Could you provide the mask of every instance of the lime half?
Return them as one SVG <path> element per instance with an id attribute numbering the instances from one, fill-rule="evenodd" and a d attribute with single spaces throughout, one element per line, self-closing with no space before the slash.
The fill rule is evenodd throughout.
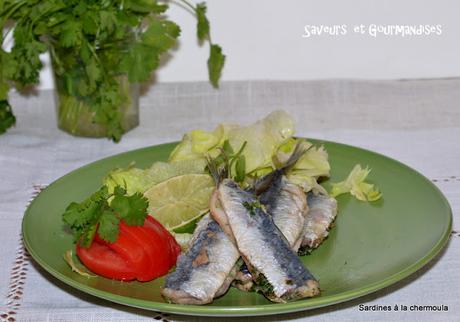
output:
<path id="1" fill-rule="evenodd" d="M 174 177 L 173 177 L 152 187 L 144 193 L 145 197 L 149 200 L 149 213 L 169 230 L 174 230 L 186 225 L 199 217 L 208 210 L 210 197 L 214 189 L 215 185 L 213 179 L 208 174 L 188 174 Z"/>

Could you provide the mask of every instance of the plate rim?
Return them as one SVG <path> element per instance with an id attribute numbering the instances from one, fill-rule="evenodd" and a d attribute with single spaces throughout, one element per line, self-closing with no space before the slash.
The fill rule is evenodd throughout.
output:
<path id="1" fill-rule="evenodd" d="M 193 316 L 250 316 L 280 314 L 309 310 L 332 305 L 352 300 L 380 290 L 396 283 L 408 277 L 423 267 L 436 257 L 447 244 L 452 228 L 452 209 L 447 199 L 438 187 L 422 174 L 411 167 L 397 160 L 377 152 L 363 148 L 343 143 L 320 139 L 308 138 L 308 140 L 318 144 L 326 143 L 338 145 L 348 149 L 358 149 L 394 162 L 424 179 L 426 183 L 432 187 L 444 205 L 448 216 L 448 221 L 440 238 L 429 251 L 412 264 L 384 279 L 365 286 L 326 297 L 318 297 L 303 301 L 298 301 L 281 304 L 265 304 L 233 307 L 225 306 L 208 306 L 172 304 L 133 298 L 116 294 L 91 287 L 69 278 L 47 264 L 36 252 L 30 242 L 26 232 L 27 220 L 33 206 L 40 194 L 28 205 L 22 218 L 21 231 L 25 247 L 33 259 L 48 273 L 62 282 L 77 290 L 105 300 L 124 305 L 152 311 Z M 178 141 L 169 142 L 135 149 L 111 155 L 97 160 L 75 169 L 58 178 L 48 185 L 43 192 L 75 172 L 88 168 L 112 158 L 165 146 L 177 145 Z"/>

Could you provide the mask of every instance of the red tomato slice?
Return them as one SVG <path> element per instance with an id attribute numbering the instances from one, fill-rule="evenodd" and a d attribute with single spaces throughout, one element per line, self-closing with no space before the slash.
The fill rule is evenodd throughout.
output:
<path id="1" fill-rule="evenodd" d="M 136 279 L 136 274 L 123 258 L 106 246 L 101 244 L 94 240 L 92 244 L 89 248 L 82 248 L 77 243 L 76 252 L 79 258 L 88 269 L 97 274 L 108 278 L 127 281 Z"/>
<path id="2" fill-rule="evenodd" d="M 177 258 L 181 251 L 181 247 L 180 246 L 175 239 L 168 230 L 153 217 L 148 215 L 144 223 L 143 227 L 151 230 L 153 234 L 161 236 L 168 241 L 169 265 L 171 267 L 175 265 Z"/>
<path id="3" fill-rule="evenodd" d="M 124 222 L 120 222 L 120 231 L 128 236 L 137 243 L 138 247 L 142 249 L 149 261 L 149 266 L 144 267 L 142 271 L 138 271 L 138 280 L 143 281 L 151 280 L 167 273 L 170 267 L 168 258 L 169 256 L 167 248 L 168 245 L 166 240 L 148 230 L 141 226 L 127 226 Z"/>

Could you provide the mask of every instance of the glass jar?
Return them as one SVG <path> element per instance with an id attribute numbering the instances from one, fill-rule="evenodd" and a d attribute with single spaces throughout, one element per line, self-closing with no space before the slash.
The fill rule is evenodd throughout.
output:
<path id="1" fill-rule="evenodd" d="M 65 58 L 58 55 L 66 55 L 65 51 L 52 48 L 50 49 L 55 85 L 55 99 L 58 127 L 62 130 L 76 136 L 89 137 L 110 137 L 110 131 L 103 122 L 97 122 L 95 118 L 96 112 L 96 108 L 89 97 L 73 94 L 69 87 L 69 82 L 78 83 L 78 76 L 73 77 L 70 80 L 68 75 L 85 75 L 84 64 L 77 66 L 73 65 L 71 73 L 66 70 Z M 118 75 L 115 78 L 119 92 L 124 98 L 123 103 L 116 107 L 121 119 L 120 123 L 123 134 L 139 125 L 139 96 L 140 88 L 139 84 L 129 82 L 127 75 Z"/>

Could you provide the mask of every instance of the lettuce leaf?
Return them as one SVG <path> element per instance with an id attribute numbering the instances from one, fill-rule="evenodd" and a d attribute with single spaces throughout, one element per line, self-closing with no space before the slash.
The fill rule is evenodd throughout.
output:
<path id="1" fill-rule="evenodd" d="M 182 140 L 175 148 L 169 156 L 169 161 L 173 162 L 186 160 L 203 159 L 203 161 L 206 154 L 215 151 L 214 155 L 218 154 L 217 148 L 222 146 L 228 135 L 228 131 L 233 126 L 229 125 L 221 124 L 213 131 L 209 132 L 202 130 L 194 130 L 184 135 Z"/>
<path id="2" fill-rule="evenodd" d="M 68 250 L 63 254 L 64 259 L 69 266 L 71 267 L 72 271 L 82 276 L 89 278 L 93 277 L 97 277 L 97 275 L 90 274 L 87 272 L 86 272 L 84 267 L 81 269 L 79 268 L 73 259 L 73 255 L 72 250 Z"/>
<path id="3" fill-rule="evenodd" d="M 170 155 L 170 161 L 188 160 L 195 159 L 204 159 L 207 153 L 213 156 L 219 154 L 219 149 L 227 139 L 233 149 L 238 150 L 247 141 L 246 147 L 243 151 L 246 163 L 246 173 L 250 173 L 272 165 L 272 158 L 274 151 L 294 134 L 294 120 L 284 111 L 276 111 L 271 113 L 265 118 L 247 126 L 243 126 L 227 124 L 221 124 L 213 131 L 209 132 L 201 130 L 192 131 L 184 135 L 183 139 Z"/>
<path id="4" fill-rule="evenodd" d="M 360 164 L 356 164 L 348 176 L 345 180 L 337 183 L 333 183 L 332 186 L 331 196 L 335 197 L 341 194 L 348 192 L 359 200 L 364 201 L 375 201 L 381 198 L 382 194 L 374 185 L 366 182 L 365 181 L 371 170 L 367 167 L 363 170 Z"/>
<path id="5" fill-rule="evenodd" d="M 133 163 L 125 168 L 118 168 L 111 171 L 107 175 L 103 180 L 103 184 L 107 186 L 109 193 L 113 193 L 115 187 L 119 186 L 124 187 L 128 195 L 131 195 L 137 192 L 141 192 L 142 193 L 148 189 L 151 185 L 149 177 L 146 170 L 135 168 Z"/>

